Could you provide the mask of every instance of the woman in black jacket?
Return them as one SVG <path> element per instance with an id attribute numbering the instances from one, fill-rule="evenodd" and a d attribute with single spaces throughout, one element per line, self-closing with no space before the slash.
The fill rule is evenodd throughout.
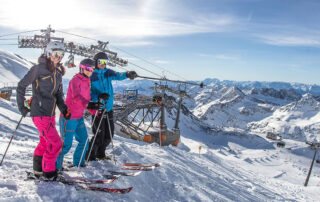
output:
<path id="1" fill-rule="evenodd" d="M 33 167 L 35 175 L 40 176 L 42 173 L 45 178 L 52 180 L 55 180 L 57 176 L 56 165 L 56 161 L 60 151 L 62 143 L 55 127 L 55 112 L 56 104 L 66 119 L 69 119 L 71 115 L 69 110 L 64 101 L 62 83 L 62 77 L 66 71 L 60 62 L 64 55 L 64 43 L 54 41 L 49 43 L 45 51 L 45 54 L 41 55 L 38 61 L 39 63 L 31 68 L 27 74 L 21 80 L 18 84 L 17 91 L 17 102 L 19 110 L 24 117 L 26 116 L 29 111 L 33 121 L 40 134 L 40 141 L 34 152 L 33 159 Z M 31 112 L 24 104 L 26 87 L 32 83 L 32 93 Z"/>

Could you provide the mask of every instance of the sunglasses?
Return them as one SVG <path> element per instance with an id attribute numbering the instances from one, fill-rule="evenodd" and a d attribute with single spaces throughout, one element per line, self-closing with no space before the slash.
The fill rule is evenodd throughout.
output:
<path id="1" fill-rule="evenodd" d="M 79 67 L 87 71 L 91 71 L 90 72 L 94 71 L 95 67 L 88 65 L 81 65 L 80 63 Z"/>
<path id="2" fill-rule="evenodd" d="M 51 56 L 55 57 L 58 58 L 56 57 L 63 58 L 64 56 L 64 51 L 52 51 Z"/>
<path id="3" fill-rule="evenodd" d="M 97 60 L 98 64 L 102 65 L 106 65 L 108 62 L 108 60 L 106 59 L 99 59 Z"/>

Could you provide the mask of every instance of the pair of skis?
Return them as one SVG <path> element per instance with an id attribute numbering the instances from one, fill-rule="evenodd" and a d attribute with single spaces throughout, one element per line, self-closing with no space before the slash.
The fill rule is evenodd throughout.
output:
<path id="1" fill-rule="evenodd" d="M 160 166 L 160 163 L 150 164 L 133 163 L 123 163 L 123 166 L 126 166 L 121 169 L 124 170 L 136 170 L 149 171 L 154 169 L 155 168 Z"/>
<path id="2" fill-rule="evenodd" d="M 68 179 L 62 178 L 61 178 L 56 181 L 69 185 L 75 185 L 76 190 L 86 190 L 104 192 L 108 193 L 123 194 L 129 193 L 132 189 L 134 187 L 124 188 L 110 188 L 93 186 L 90 184 L 106 184 L 111 183 L 121 176 L 135 176 L 139 175 L 142 171 L 148 171 L 152 170 L 156 167 L 160 167 L 160 164 L 150 164 L 130 163 L 124 163 L 122 169 L 125 170 L 134 170 L 139 172 L 134 172 L 128 173 L 130 172 L 112 171 L 108 171 L 111 173 L 103 177 L 107 179 L 99 180 L 95 180 L 82 178 L 72 177 L 68 177 Z M 31 172 L 26 171 L 27 173 L 27 179 L 37 180 L 42 181 L 42 179 L 37 177 Z"/>
<path id="3" fill-rule="evenodd" d="M 124 167 L 120 169 L 123 170 L 127 170 L 125 171 L 119 171 L 109 170 L 107 171 L 111 174 L 109 175 L 104 175 L 104 177 L 108 178 L 112 176 L 118 176 L 116 175 L 125 176 L 137 176 L 141 174 L 143 170 L 144 171 L 151 171 L 155 169 L 155 168 L 160 166 L 160 164 L 159 163 L 151 164 L 132 163 L 124 163 L 123 165 Z M 136 172 L 125 172 L 127 171 L 138 171 Z"/>
<path id="4" fill-rule="evenodd" d="M 70 185 L 74 185 L 77 190 L 84 190 L 97 191 L 109 193 L 123 194 L 128 193 L 132 190 L 133 187 L 125 188 L 109 188 L 103 187 L 91 186 L 91 184 L 107 184 L 112 182 L 119 178 L 119 174 L 118 176 L 114 176 L 111 178 L 106 179 L 102 180 L 94 180 L 82 178 L 72 177 L 68 177 L 68 179 L 63 178 L 59 178 L 55 181 L 51 181 L 53 182 L 60 182 L 64 184 Z M 44 180 L 41 178 L 36 177 L 32 172 L 26 171 L 27 173 L 27 180 L 45 181 L 47 180 Z M 49 181 L 47 181 L 47 182 L 51 182 Z"/>

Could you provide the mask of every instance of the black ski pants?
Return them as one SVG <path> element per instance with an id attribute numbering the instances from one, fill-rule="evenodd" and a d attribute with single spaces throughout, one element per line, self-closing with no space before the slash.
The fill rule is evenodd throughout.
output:
<path id="1" fill-rule="evenodd" d="M 92 130 L 93 134 L 96 134 L 98 128 L 98 131 L 96 139 L 93 146 L 91 154 L 89 158 L 89 160 L 94 160 L 97 158 L 103 158 L 105 157 L 105 153 L 106 147 L 110 144 L 111 140 L 111 136 L 113 137 L 114 135 L 114 127 L 113 116 L 113 112 L 112 110 L 108 112 L 105 112 L 104 116 L 102 118 L 102 113 L 97 116 L 94 123 L 93 124 Z M 108 121 L 107 116 L 109 117 L 110 126 L 111 130 L 111 134 L 110 133 Z M 93 137 L 90 142 L 90 149 L 93 142 L 94 136 Z M 101 119 L 102 119 L 99 129 L 98 127 Z M 92 121 L 94 118 L 94 116 L 92 116 Z"/>

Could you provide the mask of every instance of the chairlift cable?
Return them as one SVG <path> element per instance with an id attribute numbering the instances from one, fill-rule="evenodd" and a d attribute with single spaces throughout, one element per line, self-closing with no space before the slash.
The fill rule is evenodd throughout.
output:
<path id="1" fill-rule="evenodd" d="M 153 72 L 149 70 L 138 65 L 131 62 L 128 62 L 128 63 L 133 65 L 146 71 L 157 76 L 162 77 L 161 75 Z"/>
<path id="2" fill-rule="evenodd" d="M 112 46 L 114 48 L 119 50 L 127 54 L 142 60 L 149 64 L 150 64 L 159 68 L 160 68 L 160 69 L 172 74 L 185 80 L 188 80 L 178 75 L 163 68 L 158 65 L 152 63 L 143 58 L 130 53 L 129 52 L 119 48 L 113 45 L 109 45 Z M 57 30 L 55 31 L 59 32 L 75 36 L 88 39 L 96 41 L 100 41 L 99 40 L 88 37 L 82 36 L 83 35 L 74 34 L 62 31 Z M 145 69 L 146 68 L 142 68 L 142 67 L 131 62 L 129 62 L 129 63 L 153 74 L 161 77 L 161 75 L 157 74 Z"/>
<path id="3" fill-rule="evenodd" d="M 167 70 L 164 68 L 151 62 L 150 62 L 147 60 L 141 57 L 135 55 L 128 52 L 113 45 L 109 45 L 112 46 L 114 48 L 119 50 L 127 54 L 142 60 L 147 63 L 159 68 L 160 69 L 164 71 L 174 75 L 178 77 L 183 79 L 184 80 L 189 80 L 179 75 L 169 71 L 170 70 Z"/>
<path id="4" fill-rule="evenodd" d="M 88 37 L 82 36 L 83 35 L 74 34 L 62 31 L 57 30 L 55 31 L 59 32 L 75 36 L 88 39 L 96 41 L 100 41 L 99 40 Z M 161 77 L 161 75 L 155 73 L 142 67 L 131 62 L 128 62 L 131 64 L 144 70 L 148 72 Z M 117 49 L 121 50 L 121 51 L 133 56 L 143 60 L 145 61 L 147 60 L 137 57 L 139 56 L 134 56 L 134 55 L 129 53 L 125 51 L 115 47 L 115 49 Z"/>
<path id="5" fill-rule="evenodd" d="M 146 62 L 147 63 L 157 67 L 164 71 L 165 71 L 176 76 L 181 78 L 185 80 L 188 80 L 176 74 L 165 69 L 158 65 L 152 63 L 143 58 L 130 53 L 124 50 L 117 47 L 113 46 L 114 48 L 126 53 L 130 55 L 140 59 Z M 98 40 L 93 38 L 87 37 L 80 35 L 58 30 L 55 31 L 75 36 L 92 40 L 96 41 L 100 41 Z M 129 62 L 130 64 L 135 66 L 157 76 L 162 77 L 161 75 L 151 71 L 139 65 Z M 28 31 L 16 33 L 5 35 L 0 36 L 1 37 L 7 36 L 24 33 L 38 31 L 40 30 L 30 30 L 32 31 Z M 174 81 L 177 82 L 187 84 L 198 85 L 189 82 L 179 81 Z M 157 79 L 160 80 L 168 81 L 172 81 L 174 80 L 162 79 Z M 17 44 L 0 44 L 1 45 L 19 45 Z M 125 68 L 121 67 L 122 68 L 126 70 Z"/>
<path id="6" fill-rule="evenodd" d="M 27 31 L 14 33 L 3 35 L 0 36 L 1 37 L 3 37 L 8 36 L 21 34 L 30 32 L 41 31 L 39 30 L 29 30 L 31 31 Z"/>
<path id="7" fill-rule="evenodd" d="M 9 38 L 1 39 L 0 37 L 0 40 L 17 40 L 17 38 Z"/>
<path id="8" fill-rule="evenodd" d="M 75 34 L 70 33 L 58 30 L 55 31 L 60 32 L 62 33 L 71 35 L 83 38 L 92 40 L 96 41 L 100 41 L 98 40 L 93 38 L 87 37 L 81 35 Z"/>
<path id="9" fill-rule="evenodd" d="M 0 44 L 1 45 L 20 45 L 18 44 Z"/>

